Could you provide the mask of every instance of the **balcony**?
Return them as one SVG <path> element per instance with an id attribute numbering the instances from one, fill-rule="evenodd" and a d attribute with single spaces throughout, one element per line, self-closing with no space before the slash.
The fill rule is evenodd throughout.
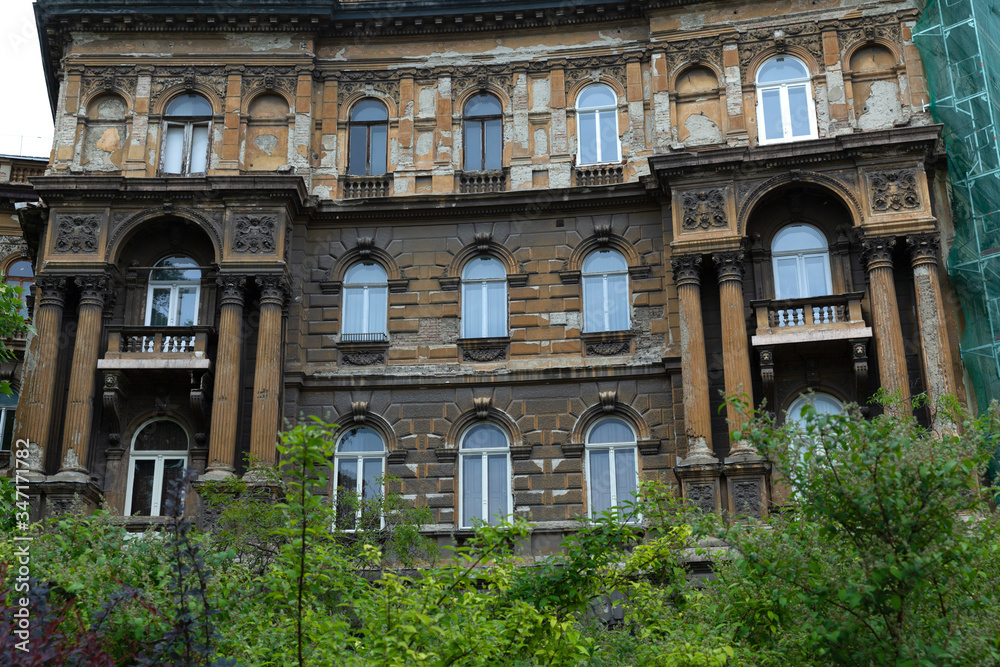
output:
<path id="1" fill-rule="evenodd" d="M 593 186 L 619 184 L 624 182 L 624 165 L 620 164 L 600 164 L 596 165 L 575 166 L 575 178 L 577 186 Z"/>
<path id="2" fill-rule="evenodd" d="M 207 350 L 211 328 L 207 326 L 181 327 L 111 326 L 108 330 L 108 345 L 104 357 L 97 362 L 100 370 L 123 370 L 128 369 L 161 370 L 177 369 L 192 370 L 208 370 L 211 366 L 211 361 L 208 357 Z"/>
<path id="3" fill-rule="evenodd" d="M 392 185 L 393 181 L 392 173 L 378 176 L 346 176 L 343 185 L 343 199 L 360 199 L 386 197 L 392 195 Z"/>
<path id="4" fill-rule="evenodd" d="M 793 343 L 862 338 L 871 338 L 872 332 L 864 321 L 861 309 L 862 291 L 845 294 L 781 300 L 758 300 L 750 302 L 756 313 L 756 330 L 752 340 L 753 346 L 768 346 Z"/>
<path id="5" fill-rule="evenodd" d="M 457 175 L 459 183 L 459 192 L 464 194 L 467 193 L 486 193 L 503 192 L 506 190 L 507 174 L 507 168 L 495 170 L 460 172 Z"/>

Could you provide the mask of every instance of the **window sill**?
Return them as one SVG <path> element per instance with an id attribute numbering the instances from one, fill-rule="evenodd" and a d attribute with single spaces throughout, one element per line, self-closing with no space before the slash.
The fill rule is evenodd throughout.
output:
<path id="1" fill-rule="evenodd" d="M 596 332 L 583 333 L 580 335 L 586 357 L 594 356 L 603 357 L 631 354 L 634 335 L 631 330 Z"/>
<path id="2" fill-rule="evenodd" d="M 508 359 L 510 340 L 509 336 L 502 337 L 480 338 L 465 338 L 457 340 L 462 362 L 484 363 L 505 361 Z"/>
<path id="3" fill-rule="evenodd" d="M 336 345 L 339 352 L 339 362 L 341 366 L 364 366 L 385 365 L 389 343 L 388 334 L 341 334 L 341 338 Z M 343 340 L 343 336 L 381 336 L 381 339 L 373 340 Z"/>

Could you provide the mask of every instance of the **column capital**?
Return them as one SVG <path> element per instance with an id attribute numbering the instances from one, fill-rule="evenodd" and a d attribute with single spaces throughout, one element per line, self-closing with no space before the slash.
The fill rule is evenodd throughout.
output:
<path id="1" fill-rule="evenodd" d="M 222 274 L 217 277 L 216 283 L 219 289 L 219 299 L 220 305 L 232 305 L 243 306 L 245 300 L 246 276 L 233 274 Z"/>
<path id="2" fill-rule="evenodd" d="M 892 257 L 896 242 L 895 237 L 881 236 L 866 236 L 861 239 L 862 249 L 862 256 L 869 272 L 877 268 L 893 268 Z"/>
<path id="3" fill-rule="evenodd" d="M 283 307 L 286 300 L 289 294 L 289 289 L 288 282 L 283 275 L 266 275 L 256 277 L 255 281 L 260 290 L 260 305 L 269 304 L 276 305 Z"/>
<path id="4" fill-rule="evenodd" d="M 66 290 L 67 284 L 67 278 L 62 276 L 46 275 L 40 275 L 35 280 L 35 286 L 42 291 L 39 297 L 39 304 L 43 306 L 49 305 L 54 306 L 63 307 L 65 303 Z"/>
<path id="5" fill-rule="evenodd" d="M 742 282 L 745 270 L 744 253 L 742 250 L 736 250 L 714 253 L 712 257 L 718 271 L 718 277 L 720 283 L 731 281 Z"/>
<path id="6" fill-rule="evenodd" d="M 679 287 L 683 285 L 689 285 L 700 286 L 700 280 L 702 260 L 702 255 L 676 255 L 671 258 L 671 262 L 675 284 Z"/>
<path id="7" fill-rule="evenodd" d="M 77 287 L 81 289 L 80 306 L 94 306 L 103 309 L 113 287 L 113 282 L 109 276 L 103 273 L 101 274 L 89 274 L 76 277 L 74 281 Z"/>
<path id="8" fill-rule="evenodd" d="M 907 247 L 910 255 L 911 265 L 914 267 L 925 264 L 937 265 L 938 261 L 938 255 L 940 247 L 940 241 L 938 233 L 911 234 L 906 237 Z"/>

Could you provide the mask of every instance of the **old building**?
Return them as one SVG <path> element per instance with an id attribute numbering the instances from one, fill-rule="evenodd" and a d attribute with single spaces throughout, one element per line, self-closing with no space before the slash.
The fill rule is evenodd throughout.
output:
<path id="1" fill-rule="evenodd" d="M 101 498 L 139 524 L 158 513 L 164 481 L 189 464 L 206 480 L 246 474 L 254 462 L 274 462 L 278 426 L 303 414 L 319 414 L 341 425 L 334 471 L 339 487 L 372 494 L 383 471 L 396 476 L 403 497 L 432 508 L 437 535 L 461 534 L 474 519 L 513 513 L 535 522 L 534 549 L 545 550 L 571 523 L 629 499 L 641 478 L 680 482 L 680 493 L 703 507 L 761 516 L 773 500 L 769 464 L 727 430 L 745 419 L 734 406 L 720 413 L 723 392 L 795 416 L 807 399 L 824 411 L 867 400 L 880 386 L 904 399 L 924 390 L 933 398 L 957 392 L 956 318 L 946 316 L 948 286 L 938 267 L 941 231 L 949 219 L 936 127 L 924 110 L 924 72 L 909 35 L 918 15 L 914 2 L 715 2 L 640 0 L 523 3 L 493 8 L 468 0 L 425 3 L 228 1 L 215 13 L 192 1 L 39 0 L 36 7 L 56 121 L 54 156 L 45 176 L 32 180 L 48 207 L 23 216 L 37 231 L 36 328 L 16 434 L 32 442 L 31 473 L 44 511 L 59 511 L 76 494 L 93 505 Z"/>

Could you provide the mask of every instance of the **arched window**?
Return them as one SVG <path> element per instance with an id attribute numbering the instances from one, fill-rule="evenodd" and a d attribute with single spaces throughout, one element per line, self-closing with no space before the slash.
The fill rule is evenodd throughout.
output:
<path id="1" fill-rule="evenodd" d="M 613 89 L 603 84 L 594 84 L 583 89 L 577 99 L 578 164 L 582 165 L 612 162 L 621 161 L 617 114 L 617 97 Z"/>
<path id="2" fill-rule="evenodd" d="M 21 295 L 21 299 L 22 305 L 19 313 L 27 320 L 30 316 L 27 309 L 26 299 L 34 282 L 34 277 L 31 261 L 24 259 L 18 259 L 9 265 L 6 271 L 5 280 L 7 284 L 19 287 L 24 290 Z"/>
<path id="3" fill-rule="evenodd" d="M 188 93 L 177 97 L 170 102 L 164 115 L 164 131 L 161 172 L 165 174 L 204 174 L 207 169 L 212 108 L 208 101 L 200 95 Z"/>
<path id="4" fill-rule="evenodd" d="M 808 69 L 802 61 L 790 56 L 777 56 L 766 61 L 757 72 L 758 139 L 761 144 L 812 138 L 817 138 L 816 118 Z"/>
<path id="5" fill-rule="evenodd" d="M 388 286 L 387 274 L 381 265 L 374 262 L 359 262 L 351 267 L 345 275 L 342 319 L 341 340 L 347 342 L 381 341 L 386 339 Z"/>
<path id="6" fill-rule="evenodd" d="M 806 224 L 793 224 L 783 228 L 774 236 L 771 249 L 776 299 L 791 299 L 830 295 L 832 290 L 830 263 L 827 239 L 817 228 Z"/>
<path id="7" fill-rule="evenodd" d="M 598 517 L 602 513 L 632 501 L 636 494 L 638 481 L 637 460 L 637 443 L 634 431 L 623 419 L 613 417 L 601 420 L 592 426 L 586 437 L 587 463 L 587 482 L 589 493 L 589 514 L 591 518 Z"/>
<path id="8" fill-rule="evenodd" d="M 384 104 L 377 99 L 367 98 L 356 103 L 350 112 L 349 125 L 348 175 L 381 175 L 387 172 L 388 113 Z"/>
<path id="9" fill-rule="evenodd" d="M 467 430 L 461 439 L 460 500 L 461 527 L 472 527 L 474 520 L 483 520 L 494 525 L 511 513 L 509 446 L 507 435 L 498 427 L 488 423 L 480 423 Z"/>
<path id="10" fill-rule="evenodd" d="M 382 486 L 386 450 L 382 438 L 373 429 L 365 427 L 354 427 L 343 434 L 338 441 L 335 457 L 335 500 L 337 511 L 337 527 L 343 530 L 350 530 L 362 526 L 373 528 L 380 527 L 382 519 L 377 507 L 377 500 L 383 495 Z"/>
<path id="11" fill-rule="evenodd" d="M 17 392 L 13 392 L 10 396 L 6 395 L 0 394 L 0 451 L 10 451 L 11 449 L 15 414 L 18 402 L 19 396 Z"/>
<path id="12" fill-rule="evenodd" d="M 843 411 L 843 404 L 835 398 L 829 395 L 820 393 L 813 393 L 800 396 L 792 402 L 787 411 L 787 421 L 801 424 L 804 420 L 802 413 L 803 409 L 807 406 L 811 406 L 817 415 L 840 415 Z"/>
<path id="13" fill-rule="evenodd" d="M 471 98 L 464 107 L 464 132 L 463 136 L 465 157 L 464 166 L 465 171 L 492 170 L 502 169 L 502 109 L 499 100 L 491 94 L 479 93 Z"/>
<path id="14" fill-rule="evenodd" d="M 585 332 L 619 331 L 628 329 L 630 325 L 628 273 L 626 260 L 619 252 L 609 249 L 602 249 L 589 254 L 582 264 L 582 275 L 584 302 Z"/>
<path id="15" fill-rule="evenodd" d="M 497 259 L 487 256 L 472 258 L 465 266 L 462 273 L 462 338 L 475 338 L 500 337 L 507 335 L 507 275 L 504 265 Z"/>
<path id="16" fill-rule="evenodd" d="M 159 260 L 151 272 L 148 287 L 145 326 L 179 326 L 188 327 L 197 325 L 200 294 L 201 272 L 196 262 L 191 258 L 180 256 L 173 256 Z"/>
<path id="17" fill-rule="evenodd" d="M 133 439 L 130 468 L 128 475 L 125 516 L 159 516 L 163 510 L 172 483 L 181 478 L 187 463 L 189 440 L 185 429 L 174 420 L 158 419 L 147 423 L 140 428 Z"/>

